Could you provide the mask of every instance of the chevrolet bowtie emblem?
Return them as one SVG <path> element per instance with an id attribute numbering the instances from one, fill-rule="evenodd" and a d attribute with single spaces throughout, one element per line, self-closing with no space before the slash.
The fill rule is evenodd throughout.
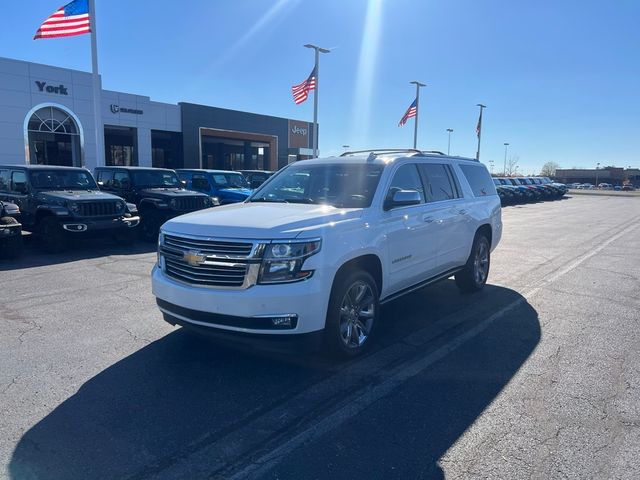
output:
<path id="1" fill-rule="evenodd" d="M 198 266 L 203 264 L 206 260 L 206 255 L 198 251 L 190 250 L 183 253 L 183 260 L 187 263 L 192 266 Z"/>

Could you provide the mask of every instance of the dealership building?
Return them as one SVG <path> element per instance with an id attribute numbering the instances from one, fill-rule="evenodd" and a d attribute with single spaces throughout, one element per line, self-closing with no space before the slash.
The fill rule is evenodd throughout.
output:
<path id="1" fill-rule="evenodd" d="M 575 183 L 588 183 L 593 184 L 608 183 L 614 185 L 622 185 L 626 183 L 630 183 L 636 186 L 640 186 L 640 169 L 634 168 L 626 168 L 608 166 L 603 168 L 593 169 L 557 169 L 554 177 L 557 181 L 568 184 Z"/>
<path id="2" fill-rule="evenodd" d="M 253 169 L 275 170 L 293 161 L 308 158 L 313 154 L 313 124 L 308 122 L 188 103 L 169 104 L 152 101 L 149 97 L 101 89 L 101 134 L 104 138 L 104 164 L 109 165 L 127 165 L 172 168 Z M 86 72 L 4 58 L 0 58 L 0 165 L 48 164 L 53 165 L 82 166 L 92 170 L 101 162 L 97 154 L 92 82 L 92 75 Z"/>

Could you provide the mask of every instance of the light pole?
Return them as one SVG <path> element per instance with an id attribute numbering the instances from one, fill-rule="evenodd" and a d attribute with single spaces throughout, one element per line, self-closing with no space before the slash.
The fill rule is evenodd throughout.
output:
<path id="1" fill-rule="evenodd" d="M 315 78 L 314 101 L 314 118 L 313 122 L 314 126 L 314 141 L 313 145 L 314 157 L 318 158 L 318 107 L 319 85 L 319 53 L 329 53 L 330 50 L 322 48 L 318 46 L 311 44 L 307 44 L 303 47 L 314 49 L 315 53 Z"/>
<path id="2" fill-rule="evenodd" d="M 598 187 L 598 176 L 600 163 L 598 162 L 596 165 L 596 170 L 595 185 L 596 190 Z"/>
<path id="3" fill-rule="evenodd" d="M 490 172 L 493 176 L 494 170 L 494 161 L 492 160 L 489 161 L 490 167 Z"/>
<path id="4" fill-rule="evenodd" d="M 447 155 L 450 155 L 451 137 L 451 134 L 454 130 L 450 128 L 447 128 L 446 130 L 448 133 L 448 144 Z"/>
<path id="5" fill-rule="evenodd" d="M 416 112 L 414 120 L 414 137 L 413 148 L 417 150 L 417 138 L 418 126 L 419 104 L 419 96 L 420 88 L 426 86 L 426 84 L 421 83 L 417 81 L 411 81 L 410 84 L 416 84 Z"/>
<path id="6" fill-rule="evenodd" d="M 350 146 L 348 145 L 342 145 L 342 149 L 343 148 L 345 153 L 347 152 Z"/>
<path id="7" fill-rule="evenodd" d="M 506 177 L 507 173 L 506 171 L 507 165 L 507 151 L 508 147 L 510 144 L 506 142 L 503 144 L 505 148 L 504 161 L 504 168 L 503 173 Z"/>
<path id="8" fill-rule="evenodd" d="M 482 123 L 482 119 L 483 111 L 486 106 L 482 104 L 477 104 L 478 107 L 480 107 L 480 113 L 478 122 L 477 127 L 478 145 L 477 149 L 476 160 L 480 161 L 480 151 L 481 139 Z"/>

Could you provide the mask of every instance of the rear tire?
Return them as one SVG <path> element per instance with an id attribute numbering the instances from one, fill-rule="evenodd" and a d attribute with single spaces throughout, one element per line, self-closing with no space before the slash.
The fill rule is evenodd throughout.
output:
<path id="1" fill-rule="evenodd" d="M 485 285 L 488 277 L 490 266 L 490 243 L 486 236 L 482 234 L 476 234 L 470 255 L 464 268 L 455 274 L 455 282 L 459 289 L 463 293 L 472 293 L 481 290 Z"/>
<path id="2" fill-rule="evenodd" d="M 42 247 L 47 253 L 59 253 L 64 251 L 66 246 L 65 243 L 65 234 L 58 220 L 52 216 L 48 216 L 41 219 L 39 226 L 40 239 Z"/>
<path id="3" fill-rule="evenodd" d="M 370 338 L 373 333 L 380 314 L 379 296 L 378 287 L 373 277 L 367 272 L 362 269 L 340 274 L 335 280 L 330 297 L 324 334 L 324 342 L 327 353 L 334 357 L 343 358 L 352 358 L 361 354 L 371 342 Z"/>

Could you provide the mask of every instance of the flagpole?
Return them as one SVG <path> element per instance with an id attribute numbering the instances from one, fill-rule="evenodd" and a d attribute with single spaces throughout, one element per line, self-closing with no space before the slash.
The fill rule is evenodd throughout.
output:
<path id="1" fill-rule="evenodd" d="M 477 104 L 478 107 L 480 107 L 480 113 L 478 125 L 478 144 L 477 149 L 476 160 L 480 161 L 480 149 L 481 141 L 482 123 L 482 119 L 483 109 L 487 107 L 486 106 L 482 104 Z"/>
<path id="2" fill-rule="evenodd" d="M 427 85 L 421 83 L 417 81 L 411 81 L 410 84 L 416 84 L 416 112 L 414 120 L 414 135 L 413 148 L 417 150 L 417 140 L 418 126 L 419 104 L 419 97 L 420 87 L 423 87 Z"/>
<path id="3" fill-rule="evenodd" d="M 307 44 L 303 47 L 315 49 L 315 65 L 314 69 L 315 73 L 314 105 L 313 131 L 314 133 L 313 150 L 313 155 L 316 159 L 319 153 L 318 150 L 318 107 L 319 85 L 319 63 L 320 53 L 328 53 L 331 51 L 318 46 L 310 44 Z"/>
<path id="4" fill-rule="evenodd" d="M 101 90 L 99 73 L 98 68 L 97 40 L 96 19 L 95 0 L 89 0 L 89 14 L 91 33 L 92 74 L 93 86 L 94 122 L 96 149 L 96 166 L 105 166 L 105 161 L 104 136 L 102 126 L 101 101 Z"/>

